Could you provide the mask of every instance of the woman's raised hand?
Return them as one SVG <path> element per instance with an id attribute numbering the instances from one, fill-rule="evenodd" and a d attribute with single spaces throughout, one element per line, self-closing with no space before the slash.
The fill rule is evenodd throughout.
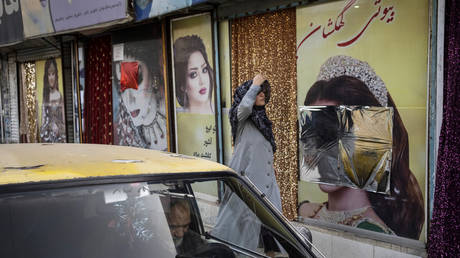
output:
<path id="1" fill-rule="evenodd" d="M 254 77 L 253 81 L 253 85 L 257 85 L 260 86 L 266 79 L 262 74 L 258 74 Z"/>

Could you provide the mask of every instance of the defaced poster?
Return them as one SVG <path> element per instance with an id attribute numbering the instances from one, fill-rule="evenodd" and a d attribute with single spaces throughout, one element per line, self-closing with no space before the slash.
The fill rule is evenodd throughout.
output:
<path id="1" fill-rule="evenodd" d="M 425 237 L 425 198 L 426 156 L 427 76 L 429 29 L 429 1 L 409 0 L 405 1 L 387 0 L 345 0 L 297 8 L 297 54 L 298 98 L 300 128 L 299 147 L 299 216 L 306 220 L 312 219 L 329 225 L 342 224 L 359 230 L 367 230 L 424 241 Z"/>
<path id="2" fill-rule="evenodd" d="M 113 100 L 113 125 L 114 145 L 132 146 L 165 151 L 169 150 L 169 133 L 166 97 L 166 84 L 164 68 L 164 57 L 162 24 L 150 24 L 144 26 L 114 33 L 112 37 L 113 45 L 113 82 L 112 86 Z"/>
<path id="3" fill-rule="evenodd" d="M 195 16 L 182 18 L 171 21 L 172 49 L 172 58 L 174 90 L 174 103 L 176 118 L 176 145 L 178 153 L 199 157 L 215 161 L 217 160 L 215 93 L 216 87 L 213 56 L 212 29 L 211 17 L 210 14 L 201 14 Z"/>

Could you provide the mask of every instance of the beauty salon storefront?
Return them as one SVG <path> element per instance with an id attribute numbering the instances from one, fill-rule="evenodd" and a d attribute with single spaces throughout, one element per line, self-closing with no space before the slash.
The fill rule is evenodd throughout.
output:
<path id="1" fill-rule="evenodd" d="M 312 226 L 314 240 L 327 257 L 378 257 L 388 255 L 424 256 L 433 201 L 436 152 L 442 116 L 442 98 L 437 91 L 443 87 L 442 80 L 435 81 L 443 72 L 439 57 L 444 46 L 443 38 L 435 38 L 444 29 L 436 25 L 444 21 L 443 4 L 435 1 L 324 1 L 320 3 L 273 7 L 268 13 L 265 8 L 248 11 L 244 9 L 223 15 L 221 25 L 220 56 L 229 56 L 229 66 L 221 65 L 221 83 L 226 86 L 229 81 L 234 89 L 258 72 L 265 73 L 273 86 L 267 113 L 274 123 L 274 132 L 278 148 L 274 163 L 283 201 L 283 212 L 288 218 Z M 223 110 L 230 107 L 231 97 L 223 94 Z M 224 143 L 230 133 L 224 125 Z M 357 248 L 344 248 L 351 245 Z"/>
<path id="2" fill-rule="evenodd" d="M 50 0 L 34 1 L 2 1 L 1 17 L 2 21 L 0 26 L 2 33 L 0 39 L 1 49 L 1 68 L 2 78 L 1 82 L 2 126 L 1 143 L 62 142 L 81 142 L 82 124 L 83 120 L 80 111 L 83 95 L 81 95 L 78 68 L 83 58 L 79 52 L 78 31 L 85 31 L 103 28 L 127 22 L 133 19 L 128 15 L 127 1 L 100 1 L 96 3 L 89 1 L 81 1 L 67 2 Z"/>
<path id="3" fill-rule="evenodd" d="M 309 225 L 312 229 L 314 242 L 327 257 L 349 256 L 374 257 L 381 255 L 424 256 L 433 204 L 435 166 L 442 109 L 442 96 L 436 92 L 442 88 L 442 60 L 438 60 L 445 42 L 435 36 L 443 31 L 436 26 L 444 20 L 444 1 L 367 1 L 355 0 L 333 1 L 268 1 L 251 6 L 229 1 L 132 1 L 134 10 L 127 9 L 125 0 L 119 5 L 92 6 L 71 15 L 50 0 L 46 18 L 32 30 L 17 32 L 18 36 L 0 43 L 9 44 L 26 39 L 43 37 L 49 48 L 36 47 L 32 54 L 25 49 L 26 44 L 2 48 L 1 71 L 2 143 L 27 142 L 75 142 L 123 145 L 176 152 L 228 164 L 232 151 L 231 131 L 228 115 L 234 89 L 260 71 L 266 75 L 272 86 L 271 99 L 266 111 L 272 121 L 278 150 L 275 154 L 274 165 L 281 192 L 284 215 L 291 220 Z M 114 13 L 103 21 L 87 19 L 88 24 L 79 23 L 83 17 L 93 15 L 92 10 Z M 210 198 L 218 200 L 220 188 L 216 185 L 205 186 Z M 33 11 L 20 8 L 24 25 Z M 53 81 L 53 98 L 43 94 Z M 49 99 L 59 104 L 47 111 Z M 191 63 L 197 67 L 192 73 L 186 69 Z M 48 37 L 61 33 L 63 37 Z"/>

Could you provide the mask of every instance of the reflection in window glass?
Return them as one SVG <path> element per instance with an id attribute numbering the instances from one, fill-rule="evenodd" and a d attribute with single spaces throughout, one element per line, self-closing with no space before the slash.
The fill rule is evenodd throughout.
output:
<path id="1" fill-rule="evenodd" d="M 146 184 L 123 184 L 119 185 L 74 188 L 67 190 L 59 190 L 25 193 L 21 195 L 0 198 L 0 240 L 2 244 L 0 250 L 0 257 L 139 257 L 151 257 L 155 253 L 159 257 L 175 257 L 175 251 L 174 246 L 158 194 L 150 194 Z"/>
<path id="2" fill-rule="evenodd" d="M 195 196 L 200 215 L 202 219 L 204 229 L 212 240 L 222 241 L 230 244 L 236 253 L 241 257 L 252 253 L 256 253 L 262 255 L 276 255 L 276 257 L 298 257 L 302 256 L 275 228 L 279 227 L 278 223 L 260 203 L 254 197 L 243 185 L 233 182 L 224 184 L 225 192 L 223 197 L 220 203 L 216 196 L 210 195 L 199 191 L 200 183 L 195 183 L 191 185 Z"/>
<path id="3" fill-rule="evenodd" d="M 209 180 L 198 182 L 177 180 L 159 183 L 134 183 L 79 187 L 4 195 L 0 195 L 0 257 L 86 257 L 110 258 L 123 257 L 255 257 L 274 254 L 278 257 L 303 257 L 293 244 L 297 241 L 242 183 L 234 178 L 227 181 Z M 222 201 L 218 201 L 216 188 L 220 184 L 224 184 L 225 192 Z"/>

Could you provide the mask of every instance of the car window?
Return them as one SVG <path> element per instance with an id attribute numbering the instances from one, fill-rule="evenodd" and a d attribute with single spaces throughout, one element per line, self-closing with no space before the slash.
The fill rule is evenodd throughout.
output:
<path id="1" fill-rule="evenodd" d="M 176 180 L 170 181 L 99 185 L 17 193 L 0 196 L 0 257 L 35 257 L 42 258 L 67 257 L 74 258 L 161 257 L 230 257 L 266 257 L 272 250 L 277 257 L 304 257 L 293 244 L 292 236 L 246 187 L 233 178 L 229 180 Z M 224 190 L 225 194 L 219 199 L 217 190 Z"/>
<path id="2" fill-rule="evenodd" d="M 204 231 L 211 241 L 221 241 L 229 244 L 240 257 L 268 256 L 273 257 L 299 257 L 303 256 L 279 230 L 280 226 L 278 221 L 270 214 L 244 185 L 236 183 L 236 181 L 216 180 L 214 185 L 217 190 L 212 193 L 201 191 L 203 184 L 209 185 L 209 182 L 195 182 L 190 184 L 196 201 L 203 224 Z M 223 186 L 223 196 L 219 200 L 217 188 L 219 184 Z"/>
<path id="3" fill-rule="evenodd" d="M 0 257 L 112 257 L 176 257 L 176 252 L 159 194 L 150 193 L 147 183 L 138 183 L 134 184 L 125 184 L 72 188 L 63 190 L 41 191 L 23 193 L 5 196 L 0 196 L 0 253 Z"/>

